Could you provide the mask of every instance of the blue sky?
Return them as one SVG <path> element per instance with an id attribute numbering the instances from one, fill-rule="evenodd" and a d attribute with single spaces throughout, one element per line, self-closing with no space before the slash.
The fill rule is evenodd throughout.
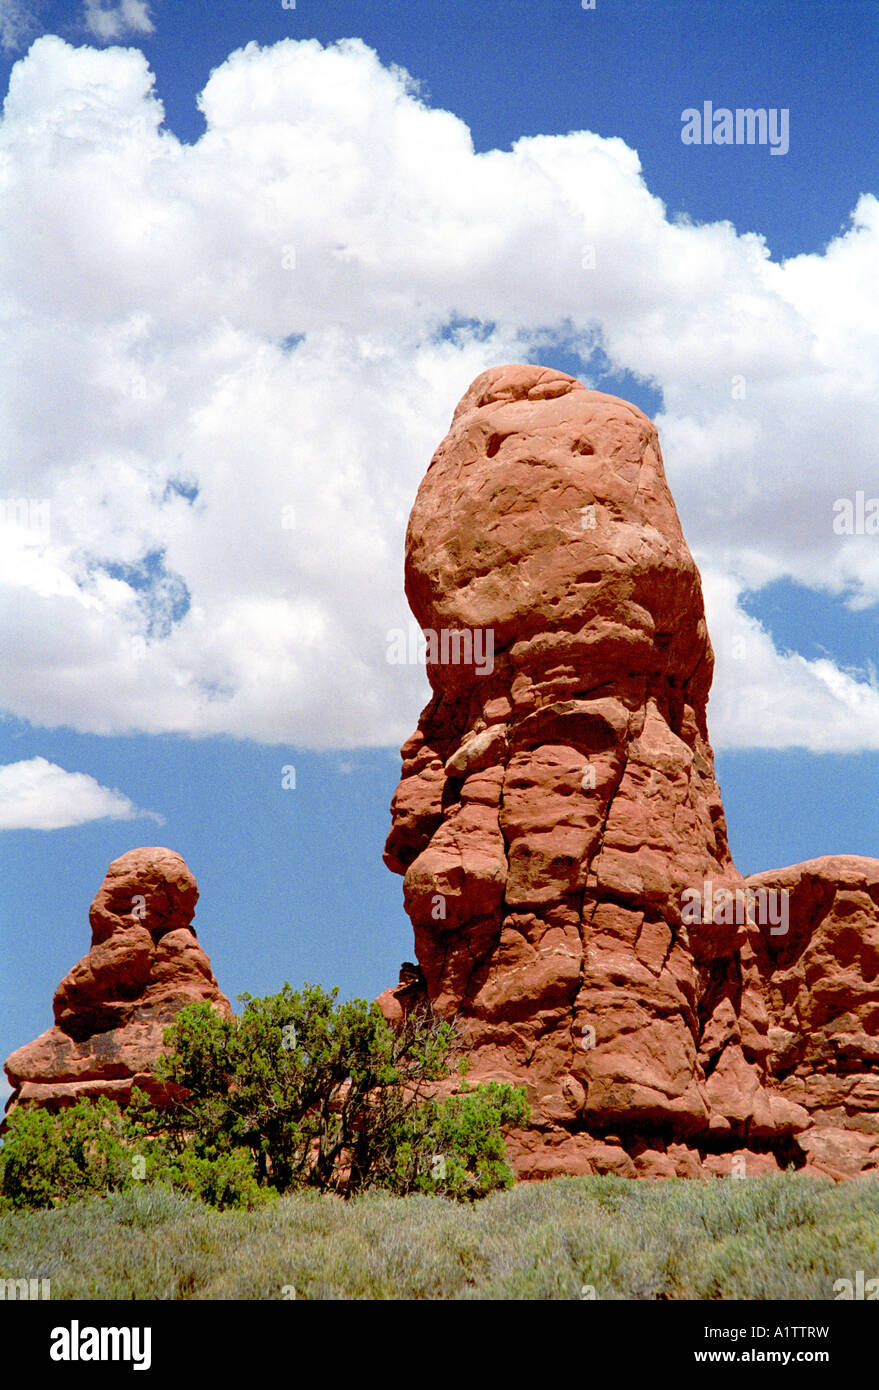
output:
<path id="1" fill-rule="evenodd" d="M 185 855 L 202 891 L 195 925 L 229 996 L 313 980 L 372 998 L 413 954 L 400 883 L 380 862 L 403 740 L 426 699 L 422 672 L 387 667 L 385 633 L 408 620 L 402 596 L 402 533 L 417 483 L 465 385 L 490 362 L 540 359 L 632 400 L 657 419 L 670 482 L 703 579 L 718 667 L 709 720 L 736 864 L 745 873 L 837 851 L 879 856 L 879 536 L 833 532 L 834 499 L 878 495 L 875 307 L 879 14 L 872 0 L 680 0 L 525 0 L 472 4 L 451 0 L 300 0 L 295 9 L 250 0 L 0 3 L 0 82 L 8 97 L 2 136 L 11 165 L 0 271 L 11 307 L 0 394 L 6 402 L 3 497 L 52 500 L 51 536 L 21 524 L 7 546 L 0 613 L 8 669 L 0 695 L 3 884 L 0 1046 L 3 1056 L 50 1024 L 53 988 L 88 945 L 87 907 L 111 859 L 138 844 L 163 843 Z M 703 104 L 788 110 L 791 148 L 683 144 L 681 114 Z M 296 789 L 282 789 L 285 765 L 296 766 Z"/>

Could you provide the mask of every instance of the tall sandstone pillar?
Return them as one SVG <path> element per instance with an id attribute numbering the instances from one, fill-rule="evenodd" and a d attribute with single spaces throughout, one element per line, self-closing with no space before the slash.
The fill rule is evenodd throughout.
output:
<path id="1" fill-rule="evenodd" d="M 471 1077 L 527 1084 L 534 1128 L 512 1137 L 509 1150 L 521 1177 L 595 1171 L 666 1176 L 738 1171 L 746 1175 L 809 1159 L 801 1140 L 812 1125 L 802 1086 L 780 1085 L 770 1012 L 774 943 L 731 859 L 705 718 L 713 664 L 700 583 L 666 480 L 656 428 L 638 408 L 545 367 L 516 365 L 486 371 L 467 390 L 419 488 L 407 531 L 404 586 L 414 616 L 429 638 L 427 673 L 434 693 L 403 753 L 384 862 L 401 875 L 420 969 L 379 1001 L 391 1019 L 421 996 L 442 1016 L 455 1017 L 474 1057 Z M 860 1141 L 858 1171 L 877 1162 L 877 1129 Z M 874 928 L 879 889 L 877 861 L 851 861 L 872 866 Z M 878 1030 L 874 972 L 872 1028 Z"/>

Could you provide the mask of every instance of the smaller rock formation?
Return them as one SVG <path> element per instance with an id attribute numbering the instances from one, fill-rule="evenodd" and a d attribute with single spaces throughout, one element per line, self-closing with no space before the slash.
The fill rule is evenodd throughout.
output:
<path id="1" fill-rule="evenodd" d="M 785 903 L 788 919 L 778 933 L 762 932 L 756 938 L 756 954 L 769 1016 L 769 1068 L 777 1092 L 809 1113 L 809 1123 L 795 1138 L 807 1161 L 803 1172 L 839 1179 L 879 1171 L 879 867 L 879 860 L 838 854 L 751 876 L 746 882 L 753 890 L 767 890 Z"/>
<path id="2" fill-rule="evenodd" d="M 182 857 L 167 848 L 150 847 L 134 849 L 112 862 L 90 909 L 91 949 L 62 980 L 53 997 L 54 1026 L 10 1055 L 4 1066 L 13 1091 L 6 1110 L 20 1102 L 36 1103 L 55 1109 L 84 1097 L 101 1095 L 125 1103 L 134 1085 L 144 1090 L 156 1104 L 167 1097 L 152 1075 L 152 1066 L 163 1048 L 163 1030 L 185 1004 L 204 1001 L 227 1017 L 232 1012 L 213 975 L 210 963 L 191 924 L 198 896 L 197 883 Z"/>

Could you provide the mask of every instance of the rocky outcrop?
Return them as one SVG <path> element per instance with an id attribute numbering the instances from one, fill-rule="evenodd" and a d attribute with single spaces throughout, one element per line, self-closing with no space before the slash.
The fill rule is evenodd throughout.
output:
<path id="1" fill-rule="evenodd" d="M 229 1003 L 219 989 L 209 961 L 191 925 L 198 896 L 196 881 L 182 858 L 166 848 L 153 847 L 133 850 L 112 862 L 90 909 L 92 947 L 61 982 L 53 998 L 54 1026 L 10 1055 L 4 1066 L 14 1092 L 6 1108 L 24 1101 L 56 1108 L 85 1096 L 103 1095 L 125 1102 L 136 1084 L 159 1104 L 165 1097 L 150 1071 L 162 1048 L 163 1029 L 186 1004 L 205 1000 L 224 1015 L 232 1015 Z"/>
<path id="2" fill-rule="evenodd" d="M 467 391 L 417 493 L 406 536 L 406 596 L 425 637 L 432 698 L 406 745 L 384 861 L 401 875 L 423 980 L 411 973 L 380 1000 L 389 1019 L 424 999 L 442 1016 L 456 1017 L 474 1056 L 473 1077 L 527 1084 L 534 1128 L 511 1139 L 510 1151 L 521 1177 L 595 1171 L 658 1176 L 769 1170 L 819 1153 L 804 1137 L 846 1107 L 836 1092 L 823 1110 L 781 1046 L 799 1008 L 779 972 L 787 950 L 771 914 L 770 877 L 746 883 L 732 863 L 705 720 L 714 660 L 705 622 L 699 575 L 681 532 L 653 423 L 634 406 L 543 367 L 515 366 L 486 371 Z M 876 899 L 858 888 L 860 952 L 845 958 L 846 980 L 864 1006 L 858 1017 L 863 1036 L 877 1038 Z M 840 938 L 835 917 L 822 926 L 815 959 L 830 959 Z M 864 1143 L 860 1171 L 876 1162 Z"/>
<path id="3" fill-rule="evenodd" d="M 778 1092 L 807 1111 L 810 1123 L 795 1137 L 810 1170 L 841 1179 L 869 1169 L 879 1172 L 879 860 L 853 856 L 829 856 L 750 877 L 746 882 L 756 891 L 762 890 L 786 905 L 787 931 L 761 935 L 758 944 L 758 965 L 764 985 L 769 1018 L 769 1069 Z"/>

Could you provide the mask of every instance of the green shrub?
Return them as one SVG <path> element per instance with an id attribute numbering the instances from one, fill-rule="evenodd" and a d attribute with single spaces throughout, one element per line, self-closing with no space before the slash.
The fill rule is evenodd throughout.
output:
<path id="1" fill-rule="evenodd" d="M 41 1107 L 17 1107 L 9 1118 L 0 1153 L 0 1189 L 11 1207 L 44 1207 L 67 1198 L 121 1189 L 136 1181 L 135 1159 L 148 1146 L 142 1126 L 103 1096 L 95 1100 L 83 1099 L 55 1114 Z"/>
<path id="2" fill-rule="evenodd" d="M 460 1051 L 452 1026 L 425 1014 L 411 1016 L 392 1029 L 376 1006 L 359 999 L 336 1005 L 337 992 L 306 984 L 300 993 L 286 984 L 280 993 L 259 1000 L 243 994 L 243 1016 L 223 1019 L 204 1003 L 187 1006 L 165 1032 L 166 1054 L 156 1066 L 159 1079 L 185 1089 L 189 1098 L 153 1119 L 180 1153 L 188 1149 L 201 1158 L 245 1149 L 252 1155 L 257 1181 L 283 1192 L 309 1186 L 350 1196 L 374 1185 L 400 1192 L 428 1191 L 469 1198 L 512 1184 L 513 1176 L 504 1158 L 502 1126 L 528 1122 L 524 1092 L 496 1082 L 438 1102 L 430 1094 L 433 1084 L 450 1075 L 450 1062 Z"/>
<path id="3" fill-rule="evenodd" d="M 243 1149 L 221 1153 L 213 1157 L 197 1155 L 192 1148 L 186 1148 L 159 1171 L 159 1180 L 219 1210 L 234 1208 L 252 1210 L 275 1198 L 277 1194 L 273 1189 L 259 1186 L 252 1155 Z"/>
<path id="4" fill-rule="evenodd" d="M 168 1051 L 155 1067 L 157 1079 L 183 1089 L 184 1099 L 159 1111 L 136 1089 L 127 1111 L 105 1098 L 82 1101 L 55 1114 L 37 1107 L 18 1107 L 11 1115 L 0 1152 L 0 1209 L 37 1208 L 88 1195 L 130 1191 L 147 1182 L 189 1195 L 213 1207 L 254 1209 L 282 1193 L 305 1187 L 350 1196 L 372 1187 L 472 1199 L 514 1184 L 504 1153 L 503 1128 L 529 1121 L 524 1089 L 494 1082 L 439 1099 L 434 1096 L 435 1083 L 449 1077 L 453 1058 L 464 1079 L 467 1069 L 451 1025 L 423 1013 L 390 1028 L 378 1007 L 360 999 L 337 1005 L 337 992 L 307 985 L 298 993 L 287 984 L 279 994 L 261 999 L 240 996 L 246 1006 L 241 1017 L 223 1018 L 206 1004 L 187 1005 L 163 1034 Z"/>
<path id="5" fill-rule="evenodd" d="M 474 1088 L 464 1086 L 461 1092 L 440 1100 L 428 1099 L 402 1126 L 393 1148 L 393 1170 L 384 1184 L 400 1194 L 414 1191 L 473 1199 L 513 1185 L 514 1176 L 505 1158 L 503 1128 L 527 1125 L 530 1115 L 524 1087 L 514 1088 L 506 1084 L 491 1082 Z"/>
<path id="6" fill-rule="evenodd" d="M 126 1112 L 107 1098 L 85 1099 L 54 1114 L 42 1108 L 22 1107 L 13 1111 L 0 1153 L 0 1210 L 49 1207 L 57 1203 L 90 1195 L 137 1191 L 157 1185 L 189 1195 L 213 1207 L 254 1209 L 276 1194 L 258 1185 L 253 1158 L 245 1149 L 215 1153 L 198 1153 L 190 1146 L 178 1151 L 161 1136 L 148 1134 L 150 1120 L 157 1118 L 142 1096 L 135 1092 L 133 1112 Z"/>

